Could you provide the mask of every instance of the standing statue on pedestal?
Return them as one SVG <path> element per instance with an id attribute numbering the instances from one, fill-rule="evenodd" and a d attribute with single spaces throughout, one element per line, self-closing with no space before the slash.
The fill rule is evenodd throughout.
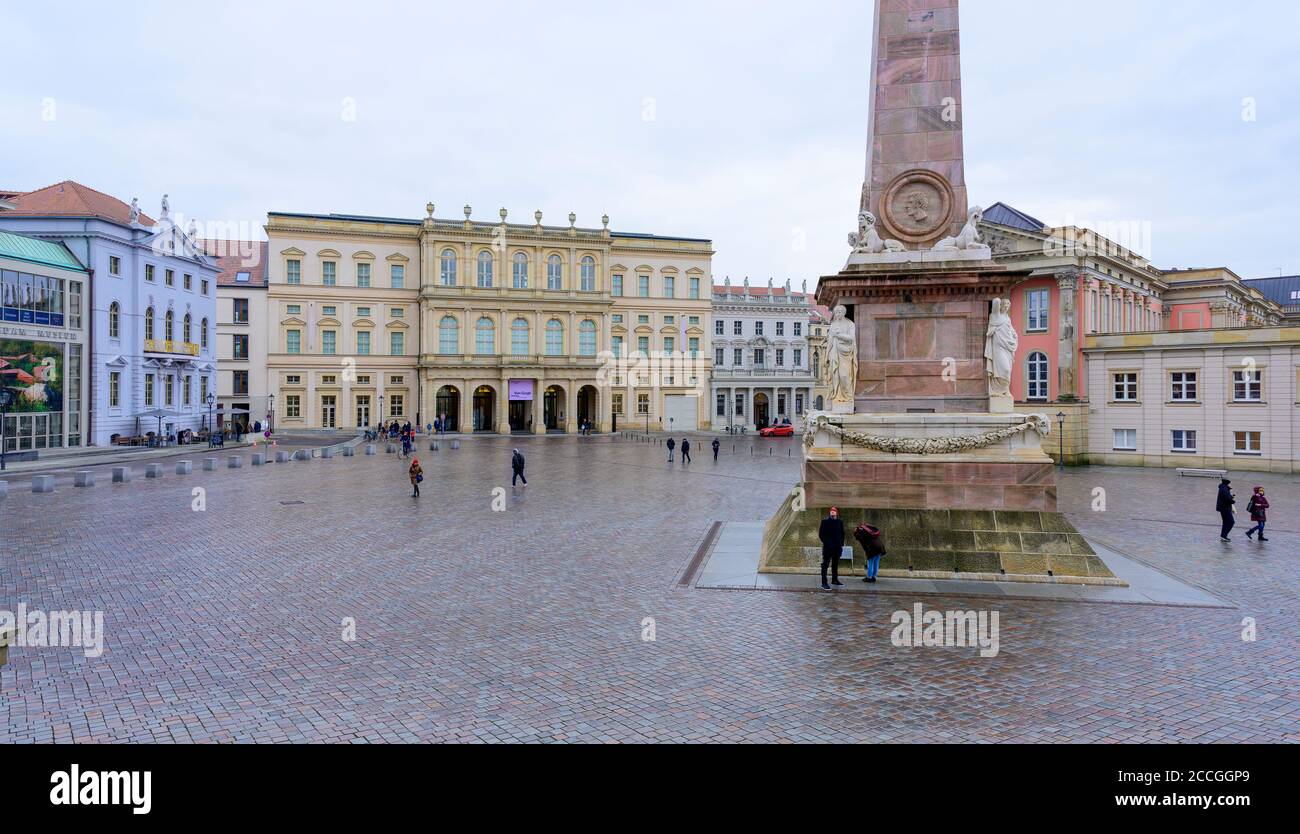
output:
<path id="1" fill-rule="evenodd" d="M 829 328 L 829 346 L 827 366 L 828 384 L 831 400 L 832 412 L 836 414 L 854 414 L 858 367 L 858 349 L 855 323 L 846 317 L 847 310 L 842 304 L 834 308 L 832 321 Z"/>
<path id="2" fill-rule="evenodd" d="M 1013 413 L 1014 403 L 1010 390 L 1012 371 L 1020 339 L 1010 316 L 1011 304 L 1010 300 L 996 299 L 992 302 L 992 311 L 990 316 L 985 348 L 986 370 L 989 382 L 990 413 Z"/>

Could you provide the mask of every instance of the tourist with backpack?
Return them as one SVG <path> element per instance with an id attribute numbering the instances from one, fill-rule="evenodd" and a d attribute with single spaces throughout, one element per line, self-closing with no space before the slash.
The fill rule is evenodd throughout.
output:
<path id="1" fill-rule="evenodd" d="M 883 531 L 864 522 L 856 528 L 854 536 L 862 547 L 866 558 L 867 575 L 863 582 L 870 584 L 876 584 L 881 559 L 887 552 L 884 544 Z"/>
<path id="2" fill-rule="evenodd" d="M 1259 534 L 1259 543 L 1270 541 L 1265 537 L 1265 527 L 1267 520 L 1267 512 L 1270 507 L 1263 487 L 1256 487 L 1247 507 L 1251 519 L 1257 525 L 1246 533 L 1248 539 L 1252 539 L 1255 533 Z"/>

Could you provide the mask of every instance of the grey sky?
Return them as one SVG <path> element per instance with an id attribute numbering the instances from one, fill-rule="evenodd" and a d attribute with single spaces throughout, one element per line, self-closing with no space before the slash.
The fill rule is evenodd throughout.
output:
<path id="1" fill-rule="evenodd" d="M 164 190 L 184 215 L 260 225 L 269 209 L 418 217 L 431 199 L 441 216 L 458 217 L 467 202 L 478 219 L 495 218 L 502 205 L 520 222 L 540 208 L 552 224 L 577 211 L 580 225 L 597 225 L 607 211 L 615 229 L 710 238 L 716 243 L 715 277 L 808 280 L 840 269 L 854 224 L 864 162 L 872 20 L 870 2 L 711 2 L 369 3 L 6 4 L 0 15 L 7 55 L 0 101 L 5 153 L 0 156 L 0 188 L 35 188 L 70 177 L 155 211 Z M 1049 223 L 1150 222 L 1154 262 L 1161 267 L 1227 265 L 1246 277 L 1300 273 L 1295 194 L 1300 188 L 1299 4 L 1293 0 L 1032 2 L 1028 0 L 965 0 L 962 10 L 967 173 L 973 202 L 1005 201 Z M 1246 97 L 1256 99 L 1257 121 L 1242 119 Z M 342 118 L 347 98 L 355 101 L 356 121 Z"/>

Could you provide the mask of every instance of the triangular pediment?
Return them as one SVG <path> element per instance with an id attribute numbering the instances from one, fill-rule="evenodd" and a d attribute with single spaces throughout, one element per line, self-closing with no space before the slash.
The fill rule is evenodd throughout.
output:
<path id="1" fill-rule="evenodd" d="M 291 316 L 282 320 L 282 325 L 295 326 L 305 326 L 306 322 L 300 318 Z"/>

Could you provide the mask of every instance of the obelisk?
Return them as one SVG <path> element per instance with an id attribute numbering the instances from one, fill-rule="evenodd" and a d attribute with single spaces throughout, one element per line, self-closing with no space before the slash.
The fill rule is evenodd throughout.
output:
<path id="1" fill-rule="evenodd" d="M 866 168 L 861 208 L 876 215 L 882 237 L 900 242 L 908 249 L 928 249 L 941 239 L 958 235 L 967 218 L 967 197 L 963 159 L 960 45 L 958 0 L 875 0 L 875 36 L 872 58 L 872 86 Z"/>

